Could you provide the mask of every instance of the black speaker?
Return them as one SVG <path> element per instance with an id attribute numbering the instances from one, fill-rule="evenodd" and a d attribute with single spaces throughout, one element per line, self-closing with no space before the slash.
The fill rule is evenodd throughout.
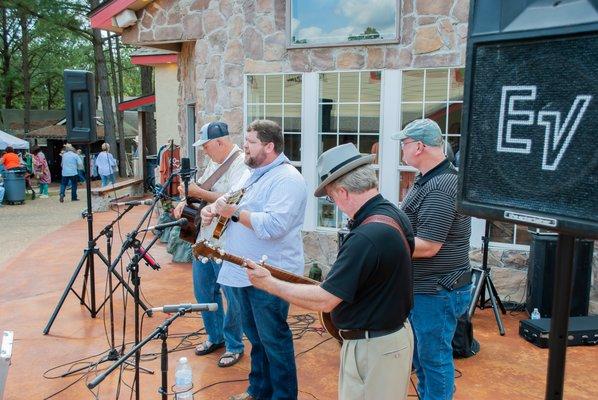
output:
<path id="1" fill-rule="evenodd" d="M 593 0 L 559 1 L 548 0 L 471 0 L 460 152 L 460 173 L 458 208 L 463 213 L 490 220 L 499 220 L 539 227 L 580 237 L 598 238 L 598 118 L 598 19 L 597 2 Z"/>
<path id="2" fill-rule="evenodd" d="M 67 141 L 71 143 L 80 144 L 89 144 L 97 141 L 95 114 L 96 107 L 95 96 L 95 85 L 94 76 L 91 72 L 78 70 L 64 70 L 64 81 L 67 135 Z"/>
<path id="3" fill-rule="evenodd" d="M 527 278 L 526 308 L 530 315 L 534 308 L 538 309 L 543 318 L 551 318 L 556 257 L 557 235 L 551 234 L 533 233 L 532 238 Z M 576 239 L 573 264 L 573 286 L 570 316 L 588 316 L 591 283 L 592 261 L 594 244 L 593 240 Z"/>

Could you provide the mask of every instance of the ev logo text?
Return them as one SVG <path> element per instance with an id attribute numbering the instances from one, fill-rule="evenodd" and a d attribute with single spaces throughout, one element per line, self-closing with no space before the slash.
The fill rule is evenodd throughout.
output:
<path id="1" fill-rule="evenodd" d="M 536 114 L 534 110 L 516 105 L 516 102 L 532 101 L 536 99 L 537 86 L 528 85 L 523 86 L 503 86 L 502 90 L 497 142 L 497 152 L 530 154 L 532 142 L 532 138 L 512 137 L 513 126 L 528 126 L 537 125 L 545 127 L 542 167 L 543 170 L 552 171 L 556 170 L 567 148 L 592 98 L 592 95 L 577 95 L 563 122 L 561 111 L 540 111 Z"/>

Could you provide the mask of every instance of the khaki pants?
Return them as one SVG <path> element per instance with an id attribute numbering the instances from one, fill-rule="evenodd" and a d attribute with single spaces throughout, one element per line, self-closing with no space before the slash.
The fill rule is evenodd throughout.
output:
<path id="1" fill-rule="evenodd" d="M 414 345 L 413 335 L 409 322 L 405 321 L 404 328 L 391 334 L 371 339 L 351 340 L 345 340 L 342 345 L 339 378 L 339 400 L 398 400 L 407 398 L 409 379 L 411 371 Z"/>

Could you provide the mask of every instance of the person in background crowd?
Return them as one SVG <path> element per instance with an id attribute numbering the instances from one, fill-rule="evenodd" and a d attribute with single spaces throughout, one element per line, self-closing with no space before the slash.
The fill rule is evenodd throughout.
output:
<path id="1" fill-rule="evenodd" d="M 77 154 L 81 161 L 81 163 L 78 170 L 78 178 L 79 182 L 85 182 L 85 171 L 84 169 L 85 155 L 83 154 L 81 149 L 77 149 Z"/>
<path id="2" fill-rule="evenodd" d="M 80 164 L 80 159 L 76 153 L 74 147 L 67 143 L 64 148 L 64 152 L 62 154 L 62 175 L 60 189 L 60 203 L 64 202 L 65 192 L 67 186 L 70 181 L 71 187 L 71 201 L 78 201 L 77 194 L 77 189 L 78 167 Z"/>
<path id="3" fill-rule="evenodd" d="M 34 176 L 33 161 L 33 157 L 31 153 L 27 152 L 24 156 L 23 163 L 26 169 L 25 178 L 26 190 L 30 190 L 32 192 L 32 196 L 31 198 L 32 200 L 36 198 L 36 193 L 33 188 L 31 184 L 31 177 Z"/>
<path id="4" fill-rule="evenodd" d="M 410 318 L 416 340 L 416 350 L 414 354 L 414 364 L 418 380 L 418 393 L 421 400 L 448 400 L 453 398 L 454 386 L 454 368 L 452 343 L 458 319 L 467 311 L 471 295 L 471 271 L 469 259 L 471 224 L 470 217 L 457 213 L 456 202 L 458 176 L 456 170 L 444 154 L 442 133 L 437 123 L 429 119 L 419 119 L 410 123 L 401 131 L 392 135 L 393 139 L 400 141 L 402 157 L 405 163 L 416 168 L 419 172 L 412 187 L 401 204 L 401 208 L 409 217 L 415 233 L 415 249 L 413 255 L 414 303 Z"/>
<path id="5" fill-rule="evenodd" d="M 51 174 L 49 168 L 48 163 L 44 154 L 39 147 L 36 146 L 32 149 L 34 173 L 39 181 L 40 191 L 40 198 L 48 198 L 48 186 L 51 181 Z"/>
<path id="6" fill-rule="evenodd" d="M 7 146 L 4 154 L 0 159 L 0 165 L 3 165 L 6 170 L 9 170 L 15 168 L 21 167 L 21 160 L 14 150 L 12 146 Z"/>
<path id="7" fill-rule="evenodd" d="M 116 161 L 113 156 L 110 152 L 110 145 L 107 143 L 102 143 L 102 151 L 96 156 L 95 163 L 99 174 L 101 178 L 101 186 L 104 187 L 115 183 L 115 177 L 114 173 L 116 168 Z"/>
<path id="8" fill-rule="evenodd" d="M 4 206 L 2 205 L 3 201 L 5 192 L 4 183 L 4 179 L 2 175 L 0 173 L 0 207 Z"/>

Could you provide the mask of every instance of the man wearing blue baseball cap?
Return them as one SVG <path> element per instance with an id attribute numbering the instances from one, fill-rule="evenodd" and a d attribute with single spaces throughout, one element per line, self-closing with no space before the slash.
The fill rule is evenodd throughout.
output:
<path id="1" fill-rule="evenodd" d="M 471 294 L 471 270 L 469 260 L 469 240 L 471 232 L 471 218 L 456 212 L 457 172 L 445 155 L 443 135 L 437 123 L 429 119 L 419 119 L 410 123 L 401 131 L 392 135 L 392 139 L 399 140 L 404 163 L 416 168 L 419 172 L 413 185 L 401 204 L 401 208 L 407 215 L 415 231 L 415 249 L 413 254 L 414 304 L 409 318 L 415 334 L 416 344 L 414 355 L 414 364 L 418 378 L 418 397 L 423 400 L 452 400 L 454 387 L 454 368 L 452 352 L 452 342 L 458 318 L 467 311 Z"/>
<path id="2" fill-rule="evenodd" d="M 239 301 L 231 287 L 218 284 L 217 279 L 222 266 L 214 261 L 203 263 L 199 260 L 193 258 L 192 269 L 194 293 L 198 303 L 218 303 L 218 310 L 214 312 L 202 312 L 202 318 L 207 335 L 207 339 L 196 347 L 195 353 L 200 356 L 209 354 L 224 347 L 226 351 L 219 357 L 218 367 L 228 367 L 234 365 L 243 357 L 244 349 L 242 338 L 241 311 Z M 188 196 L 211 203 L 224 194 L 236 189 L 236 185 L 248 177 L 248 170 L 244 162 L 241 149 L 230 139 L 227 123 L 218 121 L 207 123 L 201 127 L 198 141 L 193 144 L 194 148 L 201 150 L 210 159 L 197 183 L 191 182 L 188 188 Z M 199 231 L 198 239 L 211 239 L 217 220 L 209 226 L 204 227 Z M 172 214 L 179 219 L 186 203 L 185 199 L 178 204 Z M 227 310 L 224 310 L 220 288 L 222 290 L 227 301 Z M 207 187 L 209 181 L 213 181 L 212 176 L 218 177 L 211 187 Z M 180 185 L 179 190 L 183 196 L 184 190 Z M 213 241 L 214 245 L 221 245 L 221 242 Z M 219 177 L 217 173 L 222 167 L 222 173 Z"/>

